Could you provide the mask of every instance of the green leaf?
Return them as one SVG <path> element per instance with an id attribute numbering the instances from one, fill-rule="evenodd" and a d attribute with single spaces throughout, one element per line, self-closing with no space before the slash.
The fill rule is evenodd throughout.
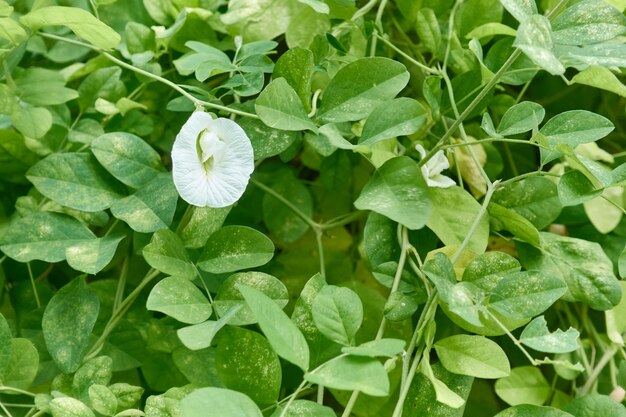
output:
<path id="1" fill-rule="evenodd" d="M 592 182 L 581 172 L 574 169 L 563 174 L 560 179 L 558 185 L 558 193 L 562 206 L 575 206 L 594 198 L 603 193 L 602 190 L 596 189 Z"/>
<path id="2" fill-rule="evenodd" d="M 489 307 L 504 316 L 513 319 L 529 319 L 544 312 L 556 301 L 567 292 L 567 284 L 560 276 L 543 274 L 537 271 L 523 271 L 509 274 L 502 278 L 495 287 L 489 299 Z"/>
<path id="3" fill-rule="evenodd" d="M 76 399 L 69 397 L 61 397 L 55 398 L 50 402 L 50 411 L 53 417 L 95 417 L 95 415 L 87 405 Z"/>
<path id="4" fill-rule="evenodd" d="M 291 243 L 302 237 L 309 229 L 309 225 L 290 208 L 269 193 L 266 193 L 263 198 L 262 205 L 264 223 L 272 234 L 279 240 L 286 243 Z M 298 179 L 293 174 L 285 173 L 274 180 L 271 184 L 271 189 L 286 199 L 306 216 L 312 219 L 313 213 L 313 198 L 308 188 Z"/>
<path id="5" fill-rule="evenodd" d="M 131 385 L 126 383 L 115 383 L 108 386 L 109 389 L 113 392 L 117 399 L 118 404 L 120 409 L 125 409 L 130 408 L 137 404 L 141 397 L 144 391 L 144 389 L 140 387 Z"/>
<path id="6" fill-rule="evenodd" d="M 470 282 L 486 292 L 491 293 L 502 277 L 511 273 L 521 271 L 521 266 L 518 260 L 512 256 L 503 252 L 489 251 L 475 258 L 466 266 L 462 277 L 462 281 Z"/>
<path id="7" fill-rule="evenodd" d="M 95 275 L 103 269 L 110 263 L 114 256 L 120 241 L 126 237 L 124 235 L 120 236 L 106 236 L 102 238 L 81 241 L 65 248 L 65 253 L 66 259 L 69 265 L 76 270 L 90 274 Z"/>
<path id="8" fill-rule="evenodd" d="M 124 34 L 124 38 L 127 49 L 132 54 L 140 53 L 146 51 L 151 51 L 156 49 L 155 32 L 148 27 L 140 23 L 131 21 L 126 24 Z"/>
<path id="9" fill-rule="evenodd" d="M 284 308 L 289 301 L 289 297 L 287 289 L 283 283 L 278 279 L 271 275 L 260 272 L 240 272 L 232 275 L 223 282 L 219 289 L 214 302 L 214 307 L 219 316 L 224 317 L 228 314 L 232 314 L 232 316 L 228 321 L 229 324 L 236 325 L 245 325 L 252 324 L 257 322 L 257 318 L 245 301 L 239 289 L 240 284 L 251 286 L 260 291 L 273 300 L 280 308 Z"/>
<path id="10" fill-rule="evenodd" d="M 68 373 L 76 371 L 80 365 L 90 343 L 90 337 L 98 315 L 100 303 L 98 297 L 94 291 L 88 288 L 83 278 L 79 277 L 67 284 L 54 295 L 46 307 L 43 315 L 42 324 L 43 336 L 49 353 L 54 361 L 61 371 Z"/>
<path id="11" fill-rule="evenodd" d="M 366 121 L 359 143 L 361 145 L 366 145 L 370 146 L 379 141 L 400 136 L 408 136 L 418 131 L 426 122 L 426 109 L 416 100 L 404 97 L 395 99 L 387 103 L 384 103 L 374 109 Z"/>
<path id="12" fill-rule="evenodd" d="M 504 207 L 511 209 L 524 217 L 532 223 L 536 228 L 540 230 L 546 227 L 554 221 L 559 215 L 561 211 L 561 205 L 558 196 L 557 186 L 550 180 L 546 178 L 536 177 L 530 177 L 514 183 L 508 184 L 496 192 L 493 197 L 494 202 Z"/>
<path id="13" fill-rule="evenodd" d="M 113 132 L 104 134 L 91 142 L 91 150 L 100 163 L 107 171 L 124 184 L 134 188 L 140 188 L 144 186 L 163 170 L 160 157 L 158 153 L 142 139 L 130 133 L 122 132 Z"/>
<path id="14" fill-rule="evenodd" d="M 40 139 L 49 131 L 52 126 L 52 115 L 48 109 L 40 107 L 30 107 L 26 108 L 17 108 L 11 115 L 11 120 L 16 129 L 20 131 L 24 136 L 35 139 Z"/>
<path id="15" fill-rule="evenodd" d="M 222 51 L 214 47 L 195 41 L 189 41 L 184 44 L 194 51 L 174 61 L 174 65 L 181 75 L 188 75 L 195 72 L 197 81 L 203 81 L 215 75 L 236 70 L 236 68 L 231 62 L 230 58 Z"/>
<path id="16" fill-rule="evenodd" d="M 330 407 L 324 406 L 312 401 L 306 400 L 294 400 L 289 406 L 286 412 L 283 414 L 284 405 L 279 405 L 270 417 L 336 417 L 335 412 Z"/>
<path id="17" fill-rule="evenodd" d="M 441 402 L 437 401 L 437 393 L 433 384 L 424 373 L 420 372 L 415 374 L 407 395 L 407 399 L 404 403 L 403 411 L 403 415 L 412 416 L 417 416 L 423 414 L 429 417 L 462 417 L 464 413 L 464 404 L 457 408 L 453 408 Z M 453 387 L 455 395 L 466 402 L 474 381 L 473 377 L 455 374 L 446 370 L 440 363 L 436 363 L 431 367 L 432 377 L 437 379 L 443 385 Z"/>
<path id="18" fill-rule="evenodd" d="M 66 258 L 66 249 L 82 242 L 95 239 L 94 234 L 83 224 L 71 217 L 59 214 L 46 212 L 38 212 L 12 222 L 10 227 L 4 234 L 0 235 L 0 249 L 8 256 L 20 262 L 29 262 L 36 259 L 48 262 L 60 262 Z"/>
<path id="19" fill-rule="evenodd" d="M 96 384 L 88 387 L 88 397 L 93 409 L 99 413 L 105 415 L 114 415 L 118 407 L 118 403 L 117 399 L 111 390 L 104 385 Z"/>
<path id="20" fill-rule="evenodd" d="M 224 385 L 220 379 L 216 363 L 216 349 L 211 348 L 193 351 L 184 347 L 180 347 L 173 351 L 172 358 L 174 363 L 178 369 L 190 383 L 199 386 L 217 386 L 221 387 Z"/>
<path id="21" fill-rule="evenodd" d="M 516 37 L 516 30 L 511 27 L 501 23 L 495 22 L 489 22 L 491 23 L 486 23 L 475 28 L 471 31 L 464 37 L 467 39 L 478 39 L 489 38 L 500 35 Z"/>
<path id="22" fill-rule="evenodd" d="M 274 69 L 273 74 L 273 79 L 284 78 L 297 94 L 306 110 L 310 110 L 311 104 L 311 83 L 314 70 L 314 56 L 312 52 L 306 49 L 296 47 L 289 50 L 282 55 L 278 60 Z"/>
<path id="23" fill-rule="evenodd" d="M 28 68 L 15 79 L 16 86 L 20 99 L 34 106 L 45 106 L 62 104 L 78 97 L 77 91 L 65 87 L 65 80 L 62 74 L 56 71 L 39 68 Z"/>
<path id="24" fill-rule="evenodd" d="M 6 370 L 10 364 L 12 352 L 12 338 L 11 331 L 7 322 L 3 315 L 0 312 L 0 380 L 4 380 L 4 375 Z"/>
<path id="25" fill-rule="evenodd" d="M 341 390 L 357 390 L 367 395 L 378 397 L 383 397 L 389 395 L 389 378 L 382 364 L 376 359 L 359 356 L 342 356 L 324 363 L 313 372 L 304 374 L 304 379 L 312 383 L 326 387 Z"/>
<path id="26" fill-rule="evenodd" d="M 565 411 L 576 417 L 606 416 L 617 417 L 626 417 L 626 408 L 611 397 L 607 395 L 593 394 L 589 394 L 575 399 L 564 407 L 564 411 Z"/>
<path id="27" fill-rule="evenodd" d="M 259 120 L 250 118 L 243 118 L 236 121 L 246 133 L 250 139 L 253 149 L 255 160 L 260 160 L 275 156 L 280 154 L 286 150 L 299 138 L 298 132 L 275 129 L 271 128 Z"/>
<path id="28" fill-rule="evenodd" d="M 92 155 L 84 153 L 55 153 L 42 160 L 29 169 L 26 176 L 42 194 L 61 205 L 81 211 L 94 212 L 107 209 L 122 197 L 125 189 L 99 165 L 97 161 Z"/>
<path id="29" fill-rule="evenodd" d="M 198 389 L 183 398 L 180 402 L 180 412 L 182 417 L 196 417 L 201 415 L 205 417 L 263 417 L 263 415 L 254 402 L 247 396 L 241 393 L 231 390 L 220 388 L 208 387 Z"/>
<path id="30" fill-rule="evenodd" d="M 520 336 L 520 342 L 535 350 L 548 353 L 565 353 L 574 351 L 579 348 L 578 338 L 580 333 L 575 329 L 571 327 L 564 333 L 560 328 L 551 334 L 549 330 L 544 316 L 540 316 L 531 321 L 524 329 Z"/>
<path id="31" fill-rule="evenodd" d="M 480 204 L 465 190 L 456 186 L 446 188 L 431 188 L 430 193 L 433 209 L 433 213 L 428 220 L 427 225 L 445 245 L 459 245 L 464 240 L 480 210 Z M 489 222 L 487 216 L 483 216 L 469 242 L 467 249 L 477 254 L 483 253 L 487 246 L 489 234 Z"/>
<path id="32" fill-rule="evenodd" d="M 526 404 L 521 404 L 504 410 L 496 415 L 495 417 L 573 417 L 572 415 L 556 408 Z"/>
<path id="33" fill-rule="evenodd" d="M 225 387 L 242 393 L 248 396 L 256 403 L 262 405 L 272 404 L 276 402 L 280 392 L 282 377 L 281 365 L 278 357 L 264 336 L 258 333 L 237 327 L 230 327 L 220 334 L 215 356 L 215 365 L 219 378 Z"/>
<path id="34" fill-rule="evenodd" d="M 538 127 L 545 117 L 545 110 L 540 104 L 526 101 L 515 105 L 509 108 L 502 117 L 497 132 L 503 136 L 515 135 L 532 130 Z"/>
<path id="35" fill-rule="evenodd" d="M 584 110 L 573 110 L 561 113 L 553 117 L 542 127 L 540 131 L 548 140 L 548 144 L 551 148 L 555 148 L 559 145 L 566 144 L 574 147 L 582 144 L 596 141 L 606 136 L 615 129 L 612 122 L 599 114 Z"/>
<path id="36" fill-rule="evenodd" d="M 597 88 L 617 94 L 622 97 L 626 97 L 626 87 L 617 77 L 613 72 L 607 68 L 599 66 L 592 66 L 576 74 L 571 80 L 572 83 L 586 85 Z"/>
<path id="37" fill-rule="evenodd" d="M 363 231 L 363 244 L 365 255 L 373 270 L 378 266 L 387 262 L 397 260 L 399 256 L 399 247 L 397 239 L 397 225 L 389 218 L 372 211 L 369 215 Z"/>
<path id="38" fill-rule="evenodd" d="M 347 65 L 337 72 L 326 89 L 317 116 L 325 122 L 340 122 L 360 120 L 365 118 L 379 105 L 386 101 L 394 98 L 408 83 L 410 76 L 404 65 L 391 59 L 379 57 L 360 58 Z"/>
<path id="39" fill-rule="evenodd" d="M 436 377 L 428 361 L 424 360 L 420 362 L 420 371 L 430 382 L 434 390 L 436 401 L 453 409 L 459 409 L 465 405 L 465 400 L 454 391 L 445 383 Z"/>
<path id="40" fill-rule="evenodd" d="M 18 133 L 12 130 L 0 130 L 0 173 L 6 181 L 10 181 L 23 178 L 23 174 L 29 168 L 37 162 L 39 157 L 26 147 L 24 137 Z"/>
<path id="41" fill-rule="evenodd" d="M 622 294 L 621 288 L 618 281 L 613 272 L 613 265 L 598 243 L 542 232 L 541 236 L 543 243 L 541 252 L 524 245 L 519 245 L 518 249 L 522 263 L 526 269 L 535 269 L 540 271 L 543 275 L 562 278 L 568 284 L 568 291 L 562 298 L 567 301 L 582 301 L 597 310 L 609 310 L 618 304 Z"/>
<path id="42" fill-rule="evenodd" d="M 618 268 L 620 277 L 625 278 L 626 278 L 626 246 L 625 246 L 623 251 L 622 252 L 619 256 L 617 263 Z"/>
<path id="43" fill-rule="evenodd" d="M 0 20 L 0 37 L 8 40 L 15 46 L 17 46 L 24 42 L 28 40 L 28 35 L 22 26 L 13 19 L 8 17 L 2 17 Z"/>
<path id="44" fill-rule="evenodd" d="M 83 9 L 72 7 L 50 6 L 37 9 L 21 17 L 19 22 L 35 31 L 43 27 L 61 25 L 68 26 L 74 33 L 88 42 L 102 49 L 111 49 L 117 46 L 121 38 L 114 30 Z"/>
<path id="45" fill-rule="evenodd" d="M 88 402 L 89 398 L 89 389 L 93 384 L 108 385 L 112 377 L 112 366 L 113 362 L 111 358 L 107 356 L 99 356 L 88 361 L 82 365 L 80 367 L 73 376 L 72 385 L 74 396 L 82 401 Z"/>
<path id="46" fill-rule="evenodd" d="M 490 202 L 488 209 L 492 226 L 497 230 L 505 229 L 512 233 L 515 237 L 536 247 L 540 247 L 540 241 L 539 232 L 531 222 L 517 212 L 502 206 L 496 203 Z"/>
<path id="47" fill-rule="evenodd" d="M 500 0 L 500 2 L 507 11 L 516 19 L 521 23 L 529 17 L 537 14 L 538 12 L 535 0 Z"/>
<path id="48" fill-rule="evenodd" d="M 115 102 L 126 95 L 126 88 L 124 84 L 120 79 L 122 73 L 121 68 L 115 66 L 113 67 L 101 68 L 88 75 L 78 88 L 79 96 L 78 100 L 81 110 L 85 111 L 92 107 L 98 98 L 103 98 L 110 102 Z"/>
<path id="49" fill-rule="evenodd" d="M 24 338 L 12 338 L 10 347 L 11 353 L 10 361 L 4 372 L 2 384 L 10 387 L 27 390 L 30 388 L 37 374 L 40 363 L 38 351 L 31 341 Z"/>
<path id="50" fill-rule="evenodd" d="M 225 326 L 230 323 L 231 318 L 242 308 L 242 305 L 237 305 L 228 310 L 224 314 L 220 314 L 220 318 L 216 321 L 211 320 L 198 324 L 181 328 L 177 330 L 177 334 L 182 343 L 189 349 L 196 350 L 205 349 L 211 345 L 216 334 Z"/>
<path id="51" fill-rule="evenodd" d="M 161 229 L 153 234 L 149 244 L 143 248 L 143 256 L 147 263 L 152 267 L 168 275 L 173 275 L 193 279 L 197 274 L 196 269 L 191 261 L 180 237 L 175 233 L 168 229 Z"/>
<path id="52" fill-rule="evenodd" d="M 535 14 L 521 21 L 514 44 L 514 46 L 521 50 L 537 65 L 548 72 L 553 75 L 561 75 L 565 73 L 565 68 L 555 55 L 550 22 L 545 16 Z"/>
<path id="53" fill-rule="evenodd" d="M 355 207 L 360 210 L 371 210 L 388 217 L 395 221 L 406 226 L 410 229 L 421 229 L 429 219 L 431 211 L 431 204 L 428 187 L 416 162 L 408 157 L 402 156 L 390 159 L 377 170 L 365 186 L 360 195 L 354 203 Z"/>
<path id="54" fill-rule="evenodd" d="M 541 405 L 548 399 L 551 389 L 548 382 L 541 372 L 539 368 L 530 366 L 512 368 L 510 376 L 500 379 L 495 384 L 495 390 L 498 396 L 508 404 L 513 406 L 521 404 L 526 404 Z"/>
<path id="55" fill-rule="evenodd" d="M 482 378 L 500 378 L 509 375 L 510 371 L 510 367 L 508 359 L 505 353 L 499 345 L 492 341 L 482 336 L 466 335 L 454 335 L 441 340 L 435 343 L 434 347 L 444 367 L 451 372 L 458 374 L 472 376 Z"/>
<path id="56" fill-rule="evenodd" d="M 432 9 L 424 7 L 419 9 L 417 13 L 415 28 L 421 42 L 428 51 L 435 55 L 439 53 L 442 42 L 442 38 L 440 26 L 436 14 Z"/>
<path id="57" fill-rule="evenodd" d="M 134 230 L 141 233 L 150 233 L 161 229 L 168 228 L 172 221 L 175 212 L 178 199 L 178 194 L 174 186 L 170 173 L 161 173 L 156 176 L 149 182 L 133 194 L 117 201 L 111 206 L 111 213 L 117 218 L 124 221 Z"/>
<path id="58" fill-rule="evenodd" d="M 231 206 L 221 208 L 199 207 L 190 207 L 191 215 L 187 224 L 183 228 L 180 234 L 182 240 L 187 248 L 199 248 L 205 246 L 210 236 L 222 226 L 231 209 Z"/>
<path id="59" fill-rule="evenodd" d="M 309 366 L 309 349 L 305 338 L 299 329 L 273 300 L 260 291 L 248 286 L 240 284 L 238 288 L 254 314 L 258 318 L 259 325 L 274 350 L 280 357 L 297 366 L 306 372 Z"/>
<path id="60" fill-rule="evenodd" d="M 274 246 L 271 240 L 257 230 L 243 226 L 227 226 L 220 229 L 214 233 L 205 248 L 197 264 L 202 270 L 213 273 L 222 273 L 251 268 L 263 265 L 270 261 L 274 254 Z"/>
<path id="61" fill-rule="evenodd" d="M 295 90 L 290 86 L 285 78 L 277 78 L 270 83 L 263 91 L 256 100 L 255 107 L 257 113 L 262 121 L 269 127 L 278 129 L 291 131 L 310 130 L 314 131 L 318 128 L 309 118 L 302 103 Z"/>
<path id="62" fill-rule="evenodd" d="M 312 306 L 312 316 L 315 324 L 324 336 L 337 343 L 347 346 L 353 344 L 354 338 L 362 323 L 363 319 L 363 307 L 361 301 L 356 293 L 348 288 L 329 285 L 321 289 L 321 290 L 314 300 Z"/>
<path id="63" fill-rule="evenodd" d="M 172 317 L 181 322 L 191 324 L 195 324 L 200 323 L 208 319 L 212 313 L 212 309 L 210 304 L 200 289 L 186 278 L 172 276 L 163 279 L 153 287 L 147 300 L 146 307 L 149 310 L 158 311 Z"/>
<path id="64" fill-rule="evenodd" d="M 619 10 L 602 0 L 584 0 L 572 5 L 556 16 L 552 23 L 552 27 L 553 31 L 552 35 L 555 42 L 567 45 L 580 45 L 593 44 L 608 40 L 622 34 L 626 31 L 626 17 Z"/>
<path id="65" fill-rule="evenodd" d="M 379 356 L 390 357 L 396 356 L 402 352 L 406 344 L 406 341 L 398 339 L 384 338 L 364 343 L 356 347 L 344 346 L 342 349 L 342 353 L 358 356 L 377 357 Z"/>

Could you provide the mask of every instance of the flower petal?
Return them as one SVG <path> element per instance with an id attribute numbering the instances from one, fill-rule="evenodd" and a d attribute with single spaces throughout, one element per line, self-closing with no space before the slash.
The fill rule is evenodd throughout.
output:
<path id="1" fill-rule="evenodd" d="M 443 152 L 444 151 L 438 151 L 426 164 L 429 168 L 430 173 L 431 171 L 431 176 L 439 174 L 450 166 L 448 160 Z"/>
<path id="2" fill-rule="evenodd" d="M 426 152 L 424 147 L 420 144 L 416 144 L 415 147 L 416 151 L 420 154 L 420 159 L 422 159 L 426 156 Z"/>
<path id="3" fill-rule="evenodd" d="M 432 176 L 428 178 L 426 178 L 427 185 L 432 187 L 447 188 L 457 184 L 452 179 L 446 176 L 439 174 L 438 175 Z"/>
<path id="4" fill-rule="evenodd" d="M 213 120 L 207 113 L 195 112 L 183 126 L 177 136 L 172 150 L 173 172 L 174 183 L 181 197 L 187 202 L 195 206 L 223 207 L 231 205 L 239 199 L 245 190 L 254 166 L 253 150 L 249 139 L 243 130 L 234 122 L 228 119 L 221 118 Z M 225 145 L 222 153 L 209 168 L 202 164 L 197 145 L 198 136 L 204 129 L 217 135 Z"/>

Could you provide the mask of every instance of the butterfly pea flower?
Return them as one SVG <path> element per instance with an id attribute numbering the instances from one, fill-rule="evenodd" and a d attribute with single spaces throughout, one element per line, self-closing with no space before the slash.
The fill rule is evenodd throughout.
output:
<path id="1" fill-rule="evenodd" d="M 441 174 L 442 171 L 450 167 L 449 162 L 442 150 L 436 152 L 434 156 L 421 166 L 421 171 L 427 183 L 427 185 L 432 187 L 447 188 L 456 184 L 452 179 Z M 420 155 L 422 160 L 426 156 L 426 152 L 423 146 L 419 144 L 416 144 L 415 148 Z"/>
<path id="2" fill-rule="evenodd" d="M 253 149 L 250 140 L 242 128 L 232 120 L 224 118 L 213 119 L 208 113 L 194 112 L 182 127 L 175 140 L 171 154 L 173 166 L 173 180 L 177 190 L 182 199 L 194 206 L 219 208 L 231 205 L 242 197 L 254 168 Z"/>

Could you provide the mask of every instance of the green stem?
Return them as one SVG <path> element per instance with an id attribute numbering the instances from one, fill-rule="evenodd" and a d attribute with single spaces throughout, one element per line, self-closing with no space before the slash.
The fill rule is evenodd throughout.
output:
<path id="1" fill-rule="evenodd" d="M 605 351 L 603 355 L 593 369 L 589 377 L 581 389 L 580 396 L 587 395 L 591 389 L 594 383 L 597 379 L 602 371 L 605 367 L 612 359 L 618 351 L 618 346 L 614 345 L 609 349 Z"/>
<path id="2" fill-rule="evenodd" d="M 406 259 L 409 246 L 408 237 L 408 232 L 407 228 L 399 225 L 400 229 L 401 250 L 397 268 L 390 292 L 390 295 L 397 291 L 399 286 Z M 341 417 L 349 417 L 356 402 L 360 394 L 359 390 L 353 391 Z M 384 334 L 386 326 L 386 319 L 383 314 L 375 339 L 376 340 L 381 340 Z"/>
<path id="3" fill-rule="evenodd" d="M 317 246 L 318 250 L 318 254 L 320 267 L 320 273 L 323 279 L 327 278 L 326 277 L 325 270 L 325 266 L 324 251 L 322 237 L 324 232 L 319 228 L 314 228 L 314 232 Z"/>
<path id="4" fill-rule="evenodd" d="M 559 177 L 559 175 L 557 174 L 552 173 L 543 171 L 534 171 L 528 173 L 522 174 L 510 179 L 503 181 L 500 182 L 499 187 L 501 188 L 506 186 L 512 183 L 514 183 L 526 178 L 530 177 L 539 176 L 550 176 Z"/>
<path id="5" fill-rule="evenodd" d="M 107 323 L 101 335 L 85 357 L 85 361 L 95 357 L 104 345 L 106 339 L 115 328 L 120 320 L 144 288 L 155 278 L 161 273 L 157 270 L 151 269 L 133 291 L 126 297 L 115 311 Z"/>
<path id="6" fill-rule="evenodd" d="M 26 263 L 32 288 L 36 303 L 37 307 L 40 308 L 42 307 L 39 296 L 34 277 L 32 271 L 30 262 Z"/>
<path id="7" fill-rule="evenodd" d="M 401 56 L 411 63 L 415 65 L 424 71 L 430 74 L 438 74 L 438 71 L 423 64 L 404 52 L 389 41 L 384 37 L 378 34 L 379 33 L 374 33 L 374 39 L 378 38 L 379 39 L 388 46 Z"/>
<path id="8" fill-rule="evenodd" d="M 317 396 L 317 403 L 321 405 L 323 405 L 324 399 L 324 392 L 325 390 L 323 385 L 318 385 Z"/>
<path id="9" fill-rule="evenodd" d="M 283 204 L 295 213 L 299 217 L 308 225 L 315 230 L 320 226 L 308 216 L 305 214 L 288 200 L 268 186 L 253 178 L 251 178 L 250 181 L 252 183 L 281 202 Z"/>
<path id="10" fill-rule="evenodd" d="M 469 243 L 482 218 L 486 212 L 489 203 L 491 199 L 496 188 L 498 187 L 499 181 L 494 182 L 489 184 L 482 204 L 472 224 L 463 241 L 454 254 L 451 259 L 452 264 L 455 264 L 460 257 L 462 253 Z"/>
<path id="11" fill-rule="evenodd" d="M 0 409 L 2 409 L 6 415 L 6 417 L 13 417 L 12 412 L 11 414 L 7 408 L 4 405 L 0 400 Z"/>
<path id="12" fill-rule="evenodd" d="M 350 417 L 352 409 L 353 409 L 360 394 L 360 391 L 356 390 L 354 391 L 353 391 L 347 403 L 343 413 L 341 417 Z"/>
<path id="13" fill-rule="evenodd" d="M 427 161 L 431 159 L 440 148 L 454 133 L 460 125 L 498 82 L 500 78 L 504 75 L 509 68 L 521 54 L 520 50 L 516 49 L 489 81 L 485 86 L 453 123 L 450 127 L 439 140 L 435 147 L 420 161 L 420 166 L 424 165 Z"/>
<path id="14" fill-rule="evenodd" d="M 326 230 L 331 229 L 343 226 L 349 224 L 362 217 L 367 213 L 364 210 L 355 212 L 340 216 L 334 219 L 333 219 L 326 223 L 318 223 L 319 229 Z"/>
<path id="15" fill-rule="evenodd" d="M 491 313 L 488 309 L 484 308 L 483 311 L 498 324 L 498 325 L 513 342 L 528 359 L 533 366 L 537 366 L 538 364 L 537 360 L 531 356 L 529 352 L 524 348 L 522 344 L 508 329 L 495 315 Z"/>
<path id="16" fill-rule="evenodd" d="M 376 35 L 372 37 L 370 48 L 370 56 L 376 56 L 377 41 L 378 37 L 378 32 L 384 33 L 382 25 L 382 16 L 388 0 L 381 0 L 375 18 L 374 24 L 375 28 L 374 35 Z"/>
<path id="17" fill-rule="evenodd" d="M 7 259 L 7 255 L 5 255 L 1 257 L 0 260 L 0 265 Z"/>
<path id="18" fill-rule="evenodd" d="M 398 399 L 392 417 L 401 417 L 406 399 L 412 382 L 422 358 L 422 352 L 421 350 L 413 357 L 413 353 L 417 344 L 421 342 L 426 327 L 434 318 L 438 304 L 438 296 L 435 289 L 428 300 L 420 317 L 410 344 L 406 352 L 406 358 L 412 358 L 412 363 L 410 368 L 407 372 L 401 386 Z"/>
<path id="19" fill-rule="evenodd" d="M 117 310 L 122 302 L 124 291 L 126 284 L 128 269 L 128 257 L 126 257 L 123 262 L 121 271 L 116 290 L 113 306 L 113 311 Z"/>
<path id="20" fill-rule="evenodd" d="M 198 99 L 189 93 L 177 84 L 160 76 L 141 69 L 121 60 L 102 49 L 92 45 L 82 42 L 47 33 L 41 32 L 38 34 L 43 37 L 72 44 L 81 46 L 97 52 L 112 62 L 124 68 L 162 83 L 172 88 L 191 101 L 197 108 L 206 107 L 242 116 L 258 119 L 259 117 L 255 114 L 230 108 L 225 106 L 209 102 Z"/>
<path id="21" fill-rule="evenodd" d="M 0 385 L 0 392 L 4 391 L 8 391 L 13 392 L 19 394 L 26 395 L 34 398 L 37 395 L 33 393 L 25 390 L 8 386 Z"/>
<path id="22" fill-rule="evenodd" d="M 296 399 L 298 394 L 307 386 L 308 382 L 304 379 L 302 383 L 301 383 L 290 397 L 289 401 L 285 404 L 285 406 L 281 412 L 279 416 L 280 417 L 285 417 L 286 414 L 293 401 Z"/>
<path id="23" fill-rule="evenodd" d="M 496 142 L 511 143 L 529 145 L 537 147 L 543 148 L 543 146 L 537 143 L 526 140 L 517 139 L 501 138 L 486 138 L 470 142 L 466 142 L 449 144 L 441 146 L 439 150 L 443 150 L 453 148 L 469 146 L 467 147 L 478 145 L 483 143 Z"/>
<path id="24" fill-rule="evenodd" d="M 458 120 L 460 115 L 459 114 L 450 78 L 444 70 L 441 74 L 447 87 L 447 89 L 451 105 L 455 116 Z M 485 184 L 490 185 L 491 181 L 485 171 L 482 165 L 478 159 L 475 152 L 473 147 L 469 146 L 468 150 L 473 161 L 479 171 L 485 182 Z M 458 125 L 463 143 L 469 143 L 469 141 L 462 122 Z"/>

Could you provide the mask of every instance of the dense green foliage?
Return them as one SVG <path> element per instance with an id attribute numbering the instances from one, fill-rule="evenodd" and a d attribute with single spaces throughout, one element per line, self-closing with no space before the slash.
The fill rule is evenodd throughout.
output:
<path id="1" fill-rule="evenodd" d="M 626 276 L 626 91 L 619 68 L 626 68 L 626 1 L 618 0 L 171 0 L 0 0 L 0 415 L 71 417 L 122 416 L 171 417 L 412 417 L 626 417 L 626 298 L 621 298 Z M 220 157 L 237 160 L 221 173 Z M 186 203 L 196 195 L 206 208 Z"/>

